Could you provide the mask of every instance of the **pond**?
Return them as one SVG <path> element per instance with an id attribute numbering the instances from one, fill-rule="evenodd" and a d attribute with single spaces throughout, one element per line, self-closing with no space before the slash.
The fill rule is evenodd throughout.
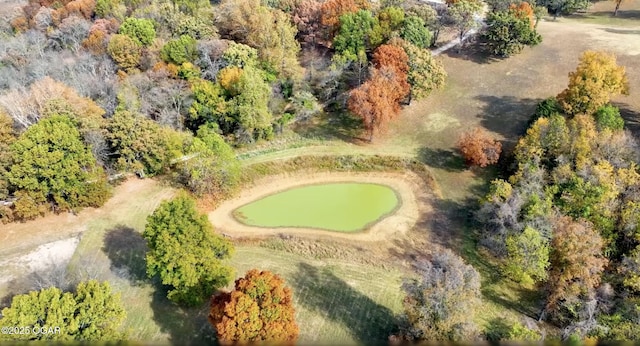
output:
<path id="1" fill-rule="evenodd" d="M 234 217 L 240 222 L 247 225 L 270 228 L 286 227 L 303 228 L 311 228 L 343 232 L 357 232 L 391 214 L 399 207 L 400 201 L 395 191 L 386 185 L 367 183 L 328 183 L 326 184 L 308 185 L 289 189 L 265 197 L 240 207 L 233 212 Z"/>

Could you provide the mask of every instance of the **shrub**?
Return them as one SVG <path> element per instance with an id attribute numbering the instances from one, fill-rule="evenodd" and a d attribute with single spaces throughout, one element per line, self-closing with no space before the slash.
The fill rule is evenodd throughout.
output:
<path id="1" fill-rule="evenodd" d="M 622 130 L 624 126 L 624 121 L 620 114 L 619 109 L 611 104 L 608 104 L 599 108 L 594 115 L 595 117 L 597 129 L 601 131 L 604 129 L 617 130 Z"/>
<path id="2" fill-rule="evenodd" d="M 127 36 L 143 46 L 148 46 L 152 43 L 156 36 L 156 32 L 154 28 L 154 24 L 153 20 L 149 19 L 136 18 L 128 17 L 122 24 L 119 29 L 119 33 Z"/>
<path id="3" fill-rule="evenodd" d="M 179 38 L 170 41 L 164 45 L 161 51 L 161 58 L 166 62 L 181 65 L 186 62 L 192 62 L 197 56 L 197 49 L 196 45 L 197 43 L 195 39 L 188 35 L 183 35 Z"/>
<path id="4" fill-rule="evenodd" d="M 107 49 L 108 53 L 121 69 L 129 70 L 138 66 L 140 62 L 142 50 L 140 45 L 136 41 L 125 35 L 119 34 L 111 36 Z"/>
<path id="5" fill-rule="evenodd" d="M 501 152 L 501 143 L 491 137 L 486 130 L 477 127 L 472 130 L 462 134 L 457 143 L 458 147 L 468 164 L 482 167 L 486 167 L 488 165 L 497 163 Z"/>

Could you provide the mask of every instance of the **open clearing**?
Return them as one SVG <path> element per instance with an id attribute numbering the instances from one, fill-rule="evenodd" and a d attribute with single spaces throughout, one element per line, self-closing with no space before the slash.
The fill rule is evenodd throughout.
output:
<path id="1" fill-rule="evenodd" d="M 269 269 L 283 276 L 294 290 L 298 323 L 301 327 L 301 342 L 321 341 L 347 343 L 386 339 L 393 316 L 400 308 L 400 279 L 413 262 L 439 246 L 451 248 L 476 267 L 482 274 L 484 303 L 477 321 L 485 323 L 496 317 L 506 317 L 510 319 L 537 318 L 540 294 L 500 278 L 497 267 L 477 254 L 474 239 L 475 224 L 471 215 L 476 199 L 485 192 L 486 182 L 496 177 L 493 169 L 467 170 L 454 148 L 456 138 L 463 131 L 477 125 L 485 127 L 500 137 L 508 150 L 524 130 L 537 102 L 558 93 L 566 86 L 568 73 L 574 69 L 583 50 L 604 49 L 617 53 L 619 64 L 626 66 L 632 96 L 615 98 L 632 132 L 640 131 L 640 60 L 636 49 L 640 46 L 640 35 L 633 33 L 640 28 L 636 15 L 640 8 L 638 0 L 622 3 L 619 19 L 612 19 L 596 11 L 612 11 L 613 2 L 600 1 L 588 15 L 542 22 L 538 27 L 544 42 L 507 60 L 489 60 L 473 50 L 457 54 L 451 51 L 441 56 L 449 76 L 446 87 L 426 99 L 407 107 L 385 135 L 370 145 L 361 145 L 337 140 L 326 141 L 319 145 L 265 151 L 247 159 L 246 163 L 281 159 L 301 155 L 360 153 L 416 156 L 431 167 L 442 192 L 442 198 L 429 202 L 431 210 L 419 216 L 415 227 L 404 233 L 398 232 L 383 241 L 355 242 L 342 238 L 329 241 L 314 234 L 290 241 L 276 238 L 268 248 L 239 240 L 236 254 L 231 261 L 239 275 L 251 268 Z M 132 179 L 116 188 L 112 199 L 102 208 L 82 211 L 76 216 L 69 214 L 49 216 L 32 222 L 0 226 L 0 255 L 3 261 L 29 253 L 41 245 L 83 234 L 68 267 L 69 271 L 111 282 L 121 294 L 128 313 L 126 325 L 130 328 L 132 338 L 156 343 L 210 340 L 212 332 L 206 321 L 206 308 L 189 310 L 179 309 L 166 300 L 165 293 L 159 285 L 146 279 L 144 273 L 145 244 L 140 235 L 147 215 L 164 199 L 172 196 L 173 190 L 154 181 Z M 17 294 L 29 287 L 24 286 L 10 291 Z M 0 293 L 8 294 L 6 287 Z"/>

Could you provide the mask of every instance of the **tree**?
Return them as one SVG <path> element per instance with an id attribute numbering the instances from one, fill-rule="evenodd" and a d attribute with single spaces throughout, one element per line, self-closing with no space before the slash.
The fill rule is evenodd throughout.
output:
<path id="1" fill-rule="evenodd" d="M 293 22 L 297 25 L 298 35 L 302 41 L 313 45 L 318 43 L 323 39 L 321 22 L 322 14 L 321 10 L 322 4 L 319 0 L 303 0 L 296 8 L 293 13 Z"/>
<path id="2" fill-rule="evenodd" d="M 300 50 L 300 45 L 295 39 L 298 30 L 291 22 L 290 16 L 282 11 L 269 9 L 256 0 L 243 0 L 239 1 L 223 1 L 219 9 L 219 14 L 216 20 L 222 32 L 236 41 L 257 49 L 260 57 L 279 73 L 282 77 L 287 78 L 297 79 L 301 73 L 301 68 L 297 59 L 297 55 Z"/>
<path id="3" fill-rule="evenodd" d="M 124 21 L 119 28 L 119 33 L 127 36 L 137 42 L 143 46 L 148 46 L 152 43 L 156 36 L 156 33 L 153 20 L 149 19 L 128 17 Z"/>
<path id="4" fill-rule="evenodd" d="M 473 130 L 463 133 L 458 140 L 457 145 L 463 156 L 468 163 L 472 165 L 477 165 L 481 167 L 485 167 L 491 164 L 497 163 L 501 152 L 501 143 L 491 137 L 486 130 L 476 127 Z"/>
<path id="5" fill-rule="evenodd" d="M 624 120 L 621 116 L 618 108 L 610 104 L 607 104 L 597 109 L 598 110 L 594 113 L 597 128 L 601 131 L 605 129 L 609 129 L 614 131 L 618 131 L 624 129 Z"/>
<path id="6" fill-rule="evenodd" d="M 348 102 L 348 107 L 349 111 L 361 118 L 365 129 L 368 133 L 368 138 L 371 143 L 374 133 L 383 130 L 389 121 L 394 118 L 399 114 L 400 108 L 399 102 L 408 95 L 402 92 L 402 87 L 393 69 L 388 67 L 374 70 L 369 80 L 350 92 Z"/>
<path id="7" fill-rule="evenodd" d="M 604 242 L 600 236 L 591 225 L 583 221 L 575 221 L 566 216 L 560 216 L 555 222 L 554 233 L 551 242 L 550 269 L 548 284 L 548 293 L 546 310 L 553 313 L 551 318 L 563 325 L 576 318 L 575 311 L 579 310 L 584 300 L 588 298 L 589 294 L 601 281 L 601 274 L 607 262 L 602 253 Z"/>
<path id="8" fill-rule="evenodd" d="M 395 81 L 394 81 L 398 88 L 398 93 L 405 96 L 409 94 L 410 90 L 410 86 L 407 81 L 407 74 L 409 70 L 408 61 L 408 56 L 402 48 L 394 45 L 385 44 L 378 47 L 373 54 L 373 63 L 376 69 L 388 68 L 394 73 Z"/>
<path id="9" fill-rule="evenodd" d="M 354 13 L 347 13 L 340 17 L 340 23 L 339 30 L 334 39 L 333 44 L 336 54 L 334 60 L 342 62 L 347 62 L 366 61 L 366 50 L 369 35 L 376 21 L 369 10 L 360 10 Z"/>
<path id="10" fill-rule="evenodd" d="M 434 254 L 432 261 L 419 264 L 420 279 L 407 281 L 402 286 L 406 296 L 403 303 L 407 325 L 401 329 L 401 336 L 409 340 L 422 341 L 466 341 L 473 340 L 477 335 L 477 328 L 473 321 L 473 314 L 480 299 L 480 276 L 476 270 L 451 252 L 447 251 Z"/>
<path id="11" fill-rule="evenodd" d="M 488 48 L 492 54 L 505 57 L 518 53 L 526 46 L 531 46 L 536 45 L 541 42 L 541 37 L 533 28 L 533 24 L 528 17 L 522 17 L 517 10 L 509 9 L 511 10 L 488 13 L 487 22 L 487 29 L 483 35 L 488 44 Z"/>
<path id="12" fill-rule="evenodd" d="M 431 40 L 428 47 L 434 46 L 438 39 L 439 35 L 441 31 L 444 27 L 445 23 L 448 19 L 445 14 L 446 8 L 440 7 L 437 9 L 427 4 L 416 4 L 408 9 L 408 13 L 409 13 L 418 17 L 424 21 L 431 35 Z"/>
<path id="13" fill-rule="evenodd" d="M 623 281 L 623 285 L 632 291 L 636 292 L 640 292 L 640 246 L 639 246 L 628 254 L 623 256 L 623 258 L 618 269 L 619 273 L 622 275 Z"/>
<path id="14" fill-rule="evenodd" d="M 142 52 L 140 44 L 133 39 L 126 35 L 120 34 L 112 35 L 108 45 L 107 50 L 112 59 L 117 63 L 120 68 L 127 70 L 133 69 L 139 65 Z"/>
<path id="15" fill-rule="evenodd" d="M 210 297 L 213 291 L 226 285 L 232 278 L 233 270 L 223 262 L 233 254 L 233 246 L 229 241 L 214 233 L 213 228 L 206 215 L 198 214 L 194 200 L 184 194 L 162 203 L 148 218 L 143 235 L 149 248 L 146 256 L 147 266 L 147 273 L 149 277 L 159 276 L 163 284 L 172 287 L 167 296 L 171 301 L 188 306 L 195 306 L 200 304 Z"/>
<path id="16" fill-rule="evenodd" d="M 613 16 L 617 16 L 618 11 L 621 4 L 624 0 L 611 0 L 614 1 L 615 5 L 616 5 L 614 11 Z"/>
<path id="17" fill-rule="evenodd" d="M 401 41 L 400 45 L 405 51 L 409 59 L 408 62 L 409 68 L 408 77 L 408 81 L 411 86 L 411 91 L 410 98 L 419 100 L 426 97 L 434 90 L 441 89 L 444 85 L 447 75 L 441 62 L 433 58 L 429 50 L 420 48 L 406 41 Z"/>
<path id="18" fill-rule="evenodd" d="M 253 30 L 247 38 L 248 44 L 257 49 L 261 59 L 272 66 L 283 79 L 298 79 L 302 73 L 302 69 L 298 60 L 298 54 L 300 50 L 300 45 L 296 39 L 297 29 L 291 22 L 290 16 L 279 10 L 271 10 L 269 13 L 269 20 L 261 22 L 262 25 Z"/>
<path id="19" fill-rule="evenodd" d="M 405 18 L 404 10 L 400 7 L 387 7 L 378 12 L 375 23 L 369 35 L 369 42 L 371 47 L 374 48 L 388 41 L 391 36 L 402 28 Z"/>
<path id="20" fill-rule="evenodd" d="M 506 242 L 506 247 L 508 253 L 504 270 L 504 274 L 516 281 L 526 285 L 530 285 L 545 280 L 547 276 L 547 268 L 549 265 L 549 248 L 547 242 L 538 231 L 530 227 L 525 227 L 524 231 L 517 236 L 513 235 L 507 237 Z"/>
<path id="21" fill-rule="evenodd" d="M 8 115 L 14 120 L 17 129 L 23 130 L 37 122 L 42 118 L 56 114 L 66 114 L 76 121 L 83 135 L 90 130 L 98 129 L 104 122 L 105 111 L 89 98 L 80 96 L 76 90 L 64 84 L 49 77 L 45 77 L 36 81 L 30 85 L 28 91 L 15 90 L 4 95 L 0 100 L 0 105 L 4 106 Z"/>
<path id="22" fill-rule="evenodd" d="M 203 110 L 211 113 L 211 120 L 216 122 L 224 135 L 233 135 L 236 143 L 248 143 L 259 138 L 269 138 L 272 134 L 272 115 L 268 107 L 269 99 L 271 95 L 271 89 L 265 81 L 263 72 L 256 68 L 248 66 L 241 70 L 240 76 L 229 80 L 227 85 L 220 85 L 218 91 L 214 85 L 207 88 L 207 93 L 213 97 L 205 100 L 207 105 Z M 194 102 L 191 112 L 198 112 L 194 114 L 201 114 L 198 108 L 193 107 L 199 105 Z M 234 68 L 232 67 L 221 71 L 219 77 L 226 74 Z M 219 99 L 214 94 L 219 92 L 223 98 Z M 225 104 L 217 104 L 222 100 Z"/>
<path id="23" fill-rule="evenodd" d="M 186 62 L 192 62 L 195 60 L 197 53 L 196 44 L 196 40 L 192 37 L 188 35 L 182 35 L 177 39 L 171 40 L 164 45 L 160 53 L 162 59 L 166 62 L 173 63 L 177 65 L 181 65 Z"/>
<path id="24" fill-rule="evenodd" d="M 13 129 L 13 120 L 0 109 L 0 201 L 7 199 L 9 195 L 7 176 L 6 177 L 11 161 L 10 145 L 16 140 Z M 0 207 L 0 223 L 11 221 L 13 219 L 12 215 L 13 213 L 6 207 Z"/>
<path id="25" fill-rule="evenodd" d="M 172 159 L 181 155 L 181 153 L 171 153 L 168 142 L 180 134 L 168 128 L 162 127 L 155 122 L 139 114 L 124 110 L 116 112 L 107 126 L 107 140 L 117 165 L 119 169 L 136 172 L 141 176 L 158 174 L 168 167 Z"/>
<path id="26" fill-rule="evenodd" d="M 458 33 L 458 37 L 460 40 L 459 49 L 463 46 L 465 36 L 472 30 L 478 27 L 479 24 L 476 18 L 482 10 L 482 6 L 480 2 L 475 0 L 459 0 L 449 5 L 446 15 L 449 21 Z"/>
<path id="27" fill-rule="evenodd" d="M 591 3 L 587 0 L 539 0 L 538 4 L 546 7 L 549 12 L 554 15 L 554 20 L 560 15 L 568 15 L 580 10 L 586 10 Z"/>
<path id="28" fill-rule="evenodd" d="M 7 328 L 15 328 L 23 331 L 30 330 L 25 334 L 16 333 L 12 334 L 3 332 L 0 336 L 0 340 L 43 340 L 97 342 L 125 340 L 125 336 L 119 329 L 127 314 L 121 304 L 119 294 L 113 294 L 108 282 L 100 283 L 93 280 L 79 283 L 75 292 L 63 292 L 55 287 L 48 288 L 13 297 L 10 307 L 3 309 L 0 324 L 3 330 Z"/>
<path id="29" fill-rule="evenodd" d="M 367 0 L 329 0 L 322 3 L 321 12 L 322 13 L 321 20 L 322 25 L 328 28 L 329 33 L 327 38 L 329 41 L 333 38 L 341 24 L 341 17 L 346 14 L 355 13 L 361 10 L 369 9 L 369 4 Z"/>
<path id="30" fill-rule="evenodd" d="M 567 88 L 557 96 L 559 102 L 561 106 L 567 114 L 573 115 L 582 113 L 587 114 L 592 114 L 599 108 L 609 103 L 610 99 L 612 95 L 621 94 L 628 95 L 629 89 L 628 82 L 624 67 L 617 66 L 615 56 L 603 52 L 591 51 L 587 51 L 582 54 L 577 69 L 573 72 L 569 73 L 569 84 Z"/>
<path id="31" fill-rule="evenodd" d="M 279 276 L 267 271 L 259 271 L 254 269 L 247 272 L 244 277 L 236 280 L 233 292 L 220 294 L 212 298 L 209 320 L 217 332 L 218 338 L 222 344 L 241 343 L 249 343 L 265 341 L 282 343 L 295 342 L 298 336 L 299 330 L 295 320 L 292 293 Z"/>
<path id="32" fill-rule="evenodd" d="M 240 176 L 240 165 L 233 150 L 215 130 L 214 126 L 208 125 L 198 128 L 197 136 L 186 152 L 196 156 L 185 161 L 180 166 L 180 179 L 192 192 L 198 196 L 210 195 L 217 196 L 227 196 L 237 187 Z"/>
<path id="33" fill-rule="evenodd" d="M 223 90 L 219 83 L 214 83 L 207 80 L 196 80 L 191 83 L 191 90 L 193 94 L 193 101 L 189 109 L 189 117 L 186 125 L 195 132 L 202 125 L 209 123 L 215 123 L 221 126 L 222 118 L 226 111 L 226 101 L 223 96 Z M 222 130 L 230 131 L 225 128 Z"/>
<path id="34" fill-rule="evenodd" d="M 109 196 L 109 192 L 104 173 L 102 169 L 96 165 L 96 161 L 91 152 L 84 144 L 74 121 L 66 116 L 55 115 L 42 120 L 25 131 L 10 147 L 12 163 L 7 174 L 7 179 L 13 189 L 23 192 L 23 198 L 32 200 L 36 204 L 51 203 L 55 211 L 66 211 L 88 206 L 98 207 L 102 205 Z"/>
<path id="35" fill-rule="evenodd" d="M 428 48 L 431 44 L 432 40 L 432 36 L 426 26 L 425 22 L 420 18 L 416 16 L 408 16 L 405 20 L 403 26 L 400 31 L 400 37 L 412 44 L 420 48 Z"/>

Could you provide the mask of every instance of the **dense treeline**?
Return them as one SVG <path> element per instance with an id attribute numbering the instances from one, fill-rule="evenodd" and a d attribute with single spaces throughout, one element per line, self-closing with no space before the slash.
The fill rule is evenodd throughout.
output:
<path id="1" fill-rule="evenodd" d="M 615 57 L 604 53 L 588 51 L 584 53 L 576 70 L 569 74 L 569 86 L 555 98 L 547 99 L 538 105 L 536 117 L 525 135 L 517 144 L 514 152 L 516 169 L 508 180 L 494 180 L 478 214 L 485 227 L 479 242 L 503 263 L 504 275 L 526 285 L 536 285 L 546 291 L 546 299 L 540 316 L 564 328 L 564 336 L 581 338 L 589 336 L 607 339 L 638 339 L 640 332 L 637 322 L 639 317 L 640 239 L 638 212 L 640 176 L 637 169 L 640 158 L 640 149 L 635 138 L 626 130 L 618 108 L 609 103 L 612 95 L 629 93 L 624 68 L 616 65 Z"/>
<path id="2" fill-rule="evenodd" d="M 274 138 L 294 122 L 307 120 L 325 108 L 336 114 L 350 112 L 361 121 L 370 140 L 398 115 L 402 103 L 423 97 L 443 86 L 446 75 L 440 63 L 431 57 L 428 47 L 432 46 L 444 24 L 438 11 L 430 6 L 410 4 L 382 5 L 353 0 L 289 1 L 227 0 L 213 6 L 207 2 L 154 0 L 144 1 L 81 0 L 65 1 L 31 0 L 11 22 L 12 31 L 0 44 L 0 201 L 1 222 L 31 219 L 48 212 L 76 211 L 86 206 L 100 206 L 110 195 L 109 181 L 129 172 L 140 176 L 169 175 L 197 195 L 233 193 L 239 178 L 239 167 L 232 148 Z M 325 52 L 333 53 L 331 59 L 317 58 Z"/>

